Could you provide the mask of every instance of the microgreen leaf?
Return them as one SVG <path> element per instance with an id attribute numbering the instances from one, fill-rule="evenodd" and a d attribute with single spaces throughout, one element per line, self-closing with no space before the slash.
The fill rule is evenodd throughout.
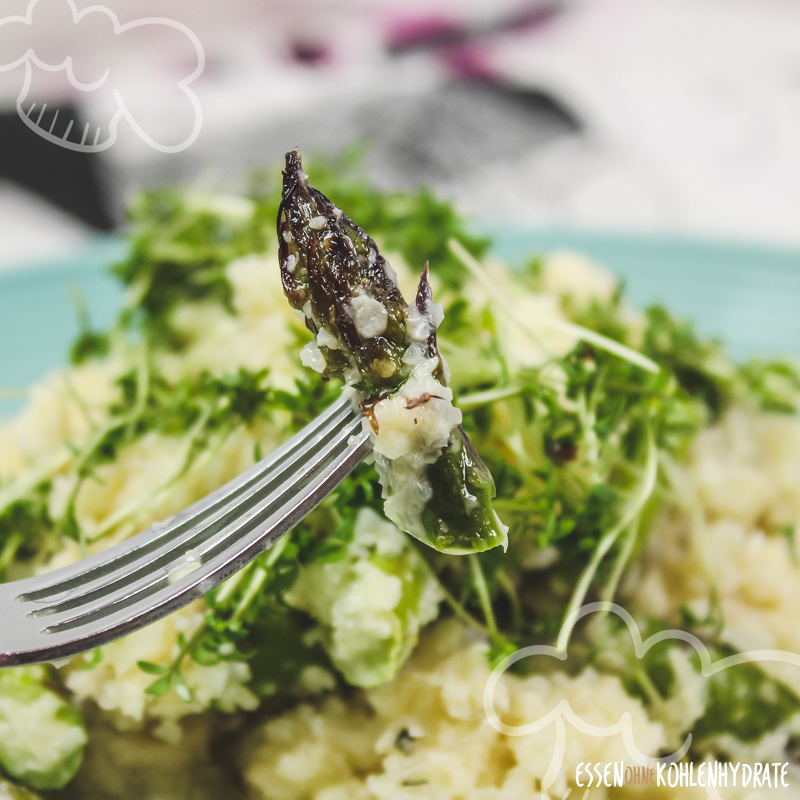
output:
<path id="1" fill-rule="evenodd" d="M 168 671 L 169 667 L 142 660 L 136 661 L 139 669 L 147 674 L 154 675 L 163 675 Z"/>
<path id="2" fill-rule="evenodd" d="M 145 692 L 147 694 L 154 697 L 165 697 L 169 692 L 172 685 L 173 673 L 167 673 L 146 687 Z"/>
<path id="3" fill-rule="evenodd" d="M 176 672 L 173 676 L 173 686 L 178 697 L 188 704 L 193 700 L 192 693 L 184 677 L 180 672 Z"/>

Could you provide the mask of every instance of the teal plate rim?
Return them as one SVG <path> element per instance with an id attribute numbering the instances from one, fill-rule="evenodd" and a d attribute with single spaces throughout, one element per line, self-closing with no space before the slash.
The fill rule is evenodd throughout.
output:
<path id="1" fill-rule="evenodd" d="M 800 248 L 673 235 L 510 226 L 484 222 L 475 228 L 494 237 L 493 252 L 513 264 L 544 250 L 567 249 L 582 252 L 623 279 L 631 305 L 642 307 L 659 301 L 680 315 L 693 320 L 701 333 L 721 337 L 738 360 L 756 355 L 800 357 Z M 77 316 L 69 298 L 68 284 L 77 283 L 86 300 L 94 326 L 101 328 L 109 324 L 122 302 L 123 288 L 108 273 L 107 266 L 125 255 L 126 241 L 114 236 L 99 236 L 82 247 L 61 256 L 8 266 L 0 271 L 0 399 L 0 418 L 11 416 L 25 403 L 21 398 L 9 399 L 8 389 L 30 386 L 48 372 L 67 363 L 69 346 L 78 332 Z"/>

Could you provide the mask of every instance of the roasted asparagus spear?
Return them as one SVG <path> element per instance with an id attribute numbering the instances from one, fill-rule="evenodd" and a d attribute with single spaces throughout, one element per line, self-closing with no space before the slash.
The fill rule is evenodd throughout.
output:
<path id="1" fill-rule="evenodd" d="M 438 349 L 436 331 L 443 317 L 442 306 L 433 303 L 427 264 L 423 270 L 414 304 L 405 303 L 394 272 L 372 239 L 331 201 L 309 184 L 296 149 L 286 155 L 282 200 L 278 217 L 279 260 L 284 290 L 293 308 L 300 310 L 316 339 L 301 352 L 302 362 L 322 373 L 325 378 L 339 378 L 359 390 L 366 425 L 372 433 L 376 464 L 383 489 L 385 514 L 400 528 L 438 550 L 450 553 L 478 552 L 506 543 L 506 529 L 490 505 L 495 492 L 494 481 L 461 427 L 461 411 L 453 405 L 453 392 L 447 387 L 448 369 Z"/>

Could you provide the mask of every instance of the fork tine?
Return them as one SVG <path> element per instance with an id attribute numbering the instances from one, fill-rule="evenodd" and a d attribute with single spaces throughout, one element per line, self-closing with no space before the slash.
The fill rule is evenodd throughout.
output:
<path id="1" fill-rule="evenodd" d="M 310 452 L 309 445 L 328 436 L 340 425 L 347 422 L 353 415 L 352 403 L 348 397 L 343 397 L 283 445 L 260 462 L 230 482 L 168 520 L 167 524 L 159 523 L 121 544 L 94 555 L 56 573 L 43 577 L 44 586 L 22 596 L 21 601 L 40 602 L 79 588 L 88 588 L 93 582 L 104 583 L 109 581 L 113 573 L 123 571 L 128 574 L 139 563 L 146 563 L 161 550 L 172 547 L 199 525 L 251 491 L 253 486 L 267 481 Z"/>
<path id="2" fill-rule="evenodd" d="M 231 530 L 235 530 L 254 513 L 253 509 L 278 502 L 282 496 L 318 470 L 335 451 L 345 445 L 361 423 L 351 415 L 344 424 L 303 454 L 303 458 L 290 463 L 273 478 L 256 484 L 245 494 L 238 497 L 236 502 L 224 507 L 224 511 L 190 529 L 185 536 L 167 544 L 160 554 L 152 554 L 134 570 L 127 569 L 108 582 L 87 590 L 71 596 L 31 612 L 30 616 L 43 616 L 61 613 L 104 600 L 106 605 L 114 601 L 109 596 L 120 593 L 142 581 L 149 582 L 157 571 L 168 570 L 170 566 L 186 564 L 187 552 L 200 556 L 217 542 L 225 540 Z"/>
<path id="3" fill-rule="evenodd" d="M 71 656 L 94 648 L 140 628 L 199 597 L 255 558 L 302 518 L 335 487 L 370 450 L 369 436 L 361 431 L 361 417 L 349 399 L 343 398 L 266 460 L 182 513 L 166 530 L 145 533 L 94 557 L 50 574 L 0 586 L 0 618 L 3 622 L 4 651 L 0 652 L 0 666 L 34 663 Z M 186 519 L 214 505 L 214 513 L 224 508 L 244 508 L 243 516 L 227 519 L 225 524 L 201 542 L 197 568 L 173 581 L 170 576 L 176 560 L 186 556 L 187 544 L 165 550 L 176 529 L 187 530 Z M 82 604 L 62 605 L 71 598 L 62 595 L 85 586 L 85 575 L 91 575 L 95 591 L 102 587 L 100 578 L 125 570 L 127 575 L 138 559 L 155 551 L 146 547 L 153 540 L 161 548 L 165 567 L 157 566 L 150 576 L 142 569 L 133 581 L 121 582 L 112 591 L 101 594 L 82 593 Z M 36 619 L 44 609 L 31 607 L 48 600 L 54 611 L 42 620 Z M 281 470 L 282 457 L 288 454 L 297 470 Z M 277 469 L 285 481 L 278 485 L 271 478 Z"/>
<path id="4" fill-rule="evenodd" d="M 230 526 L 225 537 L 218 537 L 202 554 L 197 568 L 184 577 L 191 577 L 203 570 L 203 562 L 208 563 L 218 557 L 238 550 L 240 542 L 255 531 L 259 534 L 263 545 L 258 552 L 262 552 L 289 528 L 284 528 L 277 532 L 263 525 L 293 501 L 296 496 L 302 496 L 307 487 L 314 487 L 333 462 L 348 452 L 347 440 L 355 431 L 354 425 L 344 440 L 329 448 L 324 457 L 310 470 L 262 500 L 243 517 Z M 76 613 L 64 618 L 65 612 L 57 612 L 48 619 L 49 624 L 45 633 L 55 633 L 77 629 L 89 623 L 111 617 L 119 611 L 136 605 L 164 588 L 168 591 L 181 580 L 172 582 L 168 572 L 159 567 L 158 571 L 143 575 L 140 583 L 122 587 L 116 592 L 99 602 L 90 602 L 78 608 Z M 203 594 L 210 589 L 212 585 L 205 584 Z M 266 533 L 273 533 L 268 539 L 264 539 Z"/>

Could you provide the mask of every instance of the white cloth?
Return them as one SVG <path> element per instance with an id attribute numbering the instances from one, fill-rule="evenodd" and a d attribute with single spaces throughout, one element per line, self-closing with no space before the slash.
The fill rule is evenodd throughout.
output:
<path id="1" fill-rule="evenodd" d="M 547 88 L 574 108 L 588 127 L 580 142 L 562 143 L 541 155 L 528 175 L 544 183 L 540 222 L 668 230 L 676 232 L 800 244 L 800 4 L 794 0 L 583 0 L 543 31 L 502 37 L 492 48 L 492 63 L 504 74 L 523 83 Z"/>

